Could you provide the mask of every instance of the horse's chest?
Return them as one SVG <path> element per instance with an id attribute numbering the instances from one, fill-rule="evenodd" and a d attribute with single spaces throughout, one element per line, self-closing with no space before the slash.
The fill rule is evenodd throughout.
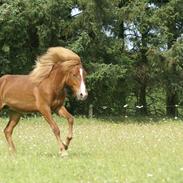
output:
<path id="1" fill-rule="evenodd" d="M 54 100 L 52 104 L 52 109 L 57 109 L 57 108 L 62 106 L 63 105 L 63 101 L 58 99 L 56 100 Z"/>
<path id="2" fill-rule="evenodd" d="M 52 102 L 51 108 L 54 110 L 62 106 L 64 102 L 65 96 L 66 95 L 59 95 L 57 96 L 56 96 Z"/>

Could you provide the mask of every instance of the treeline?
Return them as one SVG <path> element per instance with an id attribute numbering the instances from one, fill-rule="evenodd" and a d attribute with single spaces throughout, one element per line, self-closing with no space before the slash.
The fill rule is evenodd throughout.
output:
<path id="1" fill-rule="evenodd" d="M 182 70 L 183 66 L 183 0 L 36 0 L 32 1 L 22 0 L 0 0 L 0 75 L 7 74 L 26 74 L 31 71 L 37 56 L 45 51 L 48 47 L 55 46 L 62 46 L 70 48 L 80 55 L 86 68 L 88 73 L 87 82 L 89 92 L 89 96 L 86 102 L 76 102 L 74 98 L 69 95 L 65 104 L 73 114 L 88 114 L 89 109 L 96 115 L 160 115 L 175 116 L 183 114 L 183 74 Z"/>

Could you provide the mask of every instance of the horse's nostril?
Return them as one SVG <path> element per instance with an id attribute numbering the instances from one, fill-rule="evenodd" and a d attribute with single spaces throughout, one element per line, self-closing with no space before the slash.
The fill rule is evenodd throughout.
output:
<path id="1" fill-rule="evenodd" d="M 80 96 L 83 97 L 83 95 L 84 94 L 80 93 Z"/>

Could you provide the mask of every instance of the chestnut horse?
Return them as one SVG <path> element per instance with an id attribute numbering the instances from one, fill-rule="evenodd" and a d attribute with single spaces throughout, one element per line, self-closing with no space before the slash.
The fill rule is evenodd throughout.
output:
<path id="1" fill-rule="evenodd" d="M 69 86 L 78 100 L 82 100 L 86 99 L 87 95 L 87 91 L 85 85 L 85 72 L 83 67 L 79 56 L 75 53 L 68 49 L 61 47 L 53 47 L 48 49 L 46 53 L 39 57 L 38 58 L 35 67 L 32 72 L 28 75 L 5 75 L 0 78 L 0 108 L 1 110 L 4 106 L 8 106 L 10 110 L 9 122 L 4 130 L 5 136 L 9 146 L 9 149 L 13 152 L 15 152 L 15 147 L 12 138 L 12 133 L 14 128 L 18 123 L 23 112 L 40 112 L 48 123 L 53 131 L 53 132 L 56 137 L 62 155 L 67 155 L 67 149 L 72 138 L 73 134 L 73 124 L 74 120 L 72 116 L 66 109 L 63 105 L 66 95 L 64 87 Z M 52 117 L 51 111 L 55 111 L 61 116 L 65 117 L 67 120 L 69 125 L 67 138 L 65 143 L 61 140 L 59 127 Z"/>

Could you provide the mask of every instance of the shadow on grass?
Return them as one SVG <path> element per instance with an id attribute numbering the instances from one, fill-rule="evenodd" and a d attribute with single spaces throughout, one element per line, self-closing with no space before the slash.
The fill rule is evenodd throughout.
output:
<path id="1" fill-rule="evenodd" d="M 152 124 L 155 123 L 159 123 L 166 122 L 164 123 L 171 122 L 182 122 L 183 120 L 182 118 L 177 118 L 179 119 L 164 117 L 165 118 L 161 117 L 147 116 L 132 116 L 128 117 L 122 116 L 101 116 L 94 119 L 101 121 L 99 122 L 109 123 L 113 123 L 120 124 L 118 123 L 133 124 L 144 124 L 149 123 L 147 124 L 152 123 Z"/>

